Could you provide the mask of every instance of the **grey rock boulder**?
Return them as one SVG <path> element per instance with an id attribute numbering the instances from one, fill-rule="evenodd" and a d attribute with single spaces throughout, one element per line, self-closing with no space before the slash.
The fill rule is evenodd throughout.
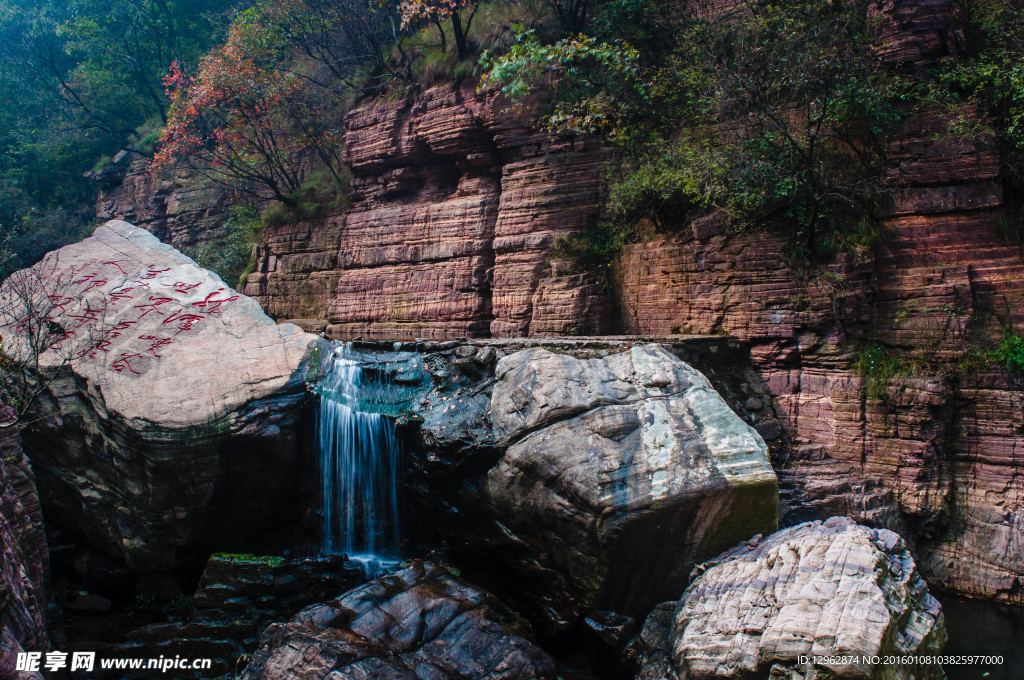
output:
<path id="1" fill-rule="evenodd" d="M 41 355 L 38 381 L 46 386 L 24 432 L 25 448 L 38 473 L 40 493 L 50 519 L 74 529 L 94 545 L 144 571 L 172 568 L 196 546 L 218 535 L 241 536 L 280 516 L 281 497 L 292 480 L 299 449 L 297 431 L 306 398 L 305 383 L 322 340 L 289 324 L 276 325 L 254 302 L 149 233 L 124 222 L 112 221 L 98 228 L 90 238 L 55 251 L 30 270 L 17 271 L 0 286 L 0 333 L 21 356 L 31 354 L 20 287 L 33 291 L 35 308 L 44 310 L 47 326 L 65 337 Z"/>
<path id="2" fill-rule="evenodd" d="M 572 624 L 590 610 L 607 609 L 643 617 L 657 603 L 681 595 L 693 565 L 757 533 L 771 533 L 777 526 L 777 483 L 763 439 L 728 407 L 703 374 L 657 345 L 641 345 L 601 358 L 578 358 L 536 347 L 501 358 L 491 398 L 491 423 L 504 455 L 486 476 L 483 493 L 492 520 L 491 543 L 498 546 L 521 579 L 515 585 L 532 605 L 531 615 L 554 633 Z"/>
<path id="3" fill-rule="evenodd" d="M 636 677 L 643 680 L 675 680 L 780 678 L 807 680 L 836 677 L 869 680 L 936 680 L 945 677 L 940 665 L 928 662 L 928 656 L 941 653 L 947 639 L 940 604 L 930 595 L 903 540 L 893 532 L 856 525 L 851 519 L 835 517 L 791 527 L 766 538 L 746 542 L 698 567 L 703 570 L 679 601 L 658 605 L 626 652 L 640 666 Z M 871 663 L 868 658 L 896 656 L 898 663 Z M 841 657 L 833 662 L 821 657 Z"/>

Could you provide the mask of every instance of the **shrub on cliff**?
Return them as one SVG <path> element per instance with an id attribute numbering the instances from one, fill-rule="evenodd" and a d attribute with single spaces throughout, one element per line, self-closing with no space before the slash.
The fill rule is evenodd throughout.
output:
<path id="1" fill-rule="evenodd" d="M 604 36 L 576 36 L 546 45 L 527 32 L 507 55 L 490 59 L 486 80 L 514 98 L 547 79 L 558 92 L 546 124 L 550 129 L 601 133 L 622 147 L 627 160 L 612 189 L 608 217 L 615 224 L 627 224 L 647 215 L 657 221 L 721 209 L 741 225 L 774 221 L 789 227 L 794 252 L 811 258 L 832 252 L 844 229 L 873 216 L 885 194 L 885 138 L 899 118 L 899 102 L 909 92 L 905 81 L 882 65 L 874 50 L 874 26 L 866 2 L 823 3 L 806 0 L 760 0 L 717 11 L 688 4 L 666 19 L 664 7 L 658 17 L 674 26 L 659 45 L 632 43 L 633 26 L 617 32 L 610 23 Z"/>
<path id="2" fill-rule="evenodd" d="M 314 171 L 331 174 L 340 188 L 344 183 L 339 156 L 343 140 L 340 131 L 342 116 L 360 93 L 380 91 L 388 81 L 409 79 L 409 63 L 402 50 L 396 24 L 396 3 L 373 0 L 263 0 L 238 15 L 230 27 L 227 43 L 206 56 L 194 76 L 175 64 L 165 81 L 173 103 L 154 163 L 157 168 L 175 162 L 186 163 L 199 174 L 257 198 L 270 198 L 292 208 L 299 206 L 296 196 Z"/>

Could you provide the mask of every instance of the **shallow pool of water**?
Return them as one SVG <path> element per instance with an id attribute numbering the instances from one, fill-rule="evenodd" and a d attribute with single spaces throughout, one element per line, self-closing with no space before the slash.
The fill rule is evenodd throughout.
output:
<path id="1" fill-rule="evenodd" d="M 1024 607 L 1010 607 L 989 602 L 958 597 L 948 594 L 936 593 L 944 611 L 949 640 L 945 651 L 946 655 L 1001 655 L 1004 662 L 1000 665 L 945 665 L 948 680 L 1015 680 L 1024 679 Z"/>

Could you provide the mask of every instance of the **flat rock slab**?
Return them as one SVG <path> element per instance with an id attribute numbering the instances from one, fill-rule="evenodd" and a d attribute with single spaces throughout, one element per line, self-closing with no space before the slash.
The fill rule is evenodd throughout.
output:
<path id="1" fill-rule="evenodd" d="M 255 303 L 150 234 L 125 222 L 113 221 L 99 227 L 91 238 L 53 252 L 34 268 L 15 273 L 0 287 L 0 334 L 14 341 L 10 349 L 30 359 L 32 342 L 45 346 L 37 378 L 45 387 L 25 436 L 26 450 L 38 469 L 44 505 L 58 523 L 76 527 L 94 544 L 126 559 L 130 567 L 161 570 L 175 565 L 189 546 L 222 530 L 254 529 L 264 517 L 271 517 L 297 452 L 295 429 L 305 395 L 304 380 L 317 338 L 290 324 L 276 325 Z M 28 303 L 36 312 L 25 314 Z"/>
<path id="2" fill-rule="evenodd" d="M 339 680 L 368 678 L 452 680 L 471 678 L 513 680 L 557 677 L 555 661 L 531 640 L 525 624 L 489 593 L 473 588 L 441 566 L 428 563 L 418 563 L 350 591 L 337 600 L 307 608 L 287 623 L 271 625 L 263 634 L 260 647 L 241 680 Z"/>
<path id="3" fill-rule="evenodd" d="M 903 540 L 893 532 L 856 525 L 850 518 L 836 517 L 793 527 L 736 547 L 701 566 L 702 571 L 680 601 L 660 605 L 649 617 L 627 653 L 640 663 L 637 677 L 646 680 L 697 680 L 707 678 L 783 678 L 807 680 L 834 677 L 869 680 L 908 678 L 931 680 L 945 677 L 939 664 L 928 663 L 928 656 L 940 653 L 947 639 L 940 604 L 929 593 Z M 872 657 L 896 657 L 896 663 L 871 661 Z"/>

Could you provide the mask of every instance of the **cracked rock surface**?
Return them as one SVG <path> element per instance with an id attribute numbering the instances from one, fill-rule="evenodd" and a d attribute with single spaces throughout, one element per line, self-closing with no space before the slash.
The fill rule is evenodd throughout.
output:
<path id="1" fill-rule="evenodd" d="M 579 358 L 534 347 L 500 359 L 491 400 L 491 418 L 496 436 L 506 449 L 499 462 L 487 473 L 483 493 L 493 521 L 490 535 L 520 578 L 516 587 L 529 596 L 533 616 L 553 631 L 572 624 L 589 609 L 610 609 L 641 617 L 659 602 L 682 594 L 693 564 L 758 533 L 771 533 L 777 527 L 777 484 L 763 439 L 728 407 L 703 374 L 657 345 L 639 345 L 601 358 Z"/>
<path id="2" fill-rule="evenodd" d="M 440 680 L 470 678 L 512 680 L 556 677 L 557 666 L 552 658 L 531 640 L 524 623 L 491 594 L 470 586 L 443 567 L 429 563 L 417 563 L 350 591 L 334 601 L 306 608 L 287 623 L 270 625 L 261 638 L 261 645 L 241 680 L 272 680 L 425 679 Z"/>
<path id="3" fill-rule="evenodd" d="M 740 545 L 709 561 L 680 600 L 657 606 L 626 653 L 640 665 L 637 677 L 643 680 L 694 680 L 706 678 L 782 678 L 806 680 L 835 677 L 877 680 L 903 678 L 926 680 L 945 678 L 941 666 L 913 658 L 941 653 L 947 637 L 939 603 L 929 593 L 902 538 L 888 530 L 866 528 L 847 518 L 808 522 Z M 896 663 L 866 663 L 864 657 L 897 656 Z M 837 664 L 813 657 L 852 657 Z"/>
<path id="4" fill-rule="evenodd" d="M 5 312 L 0 319 L 0 335 L 13 339 L 15 351 L 28 352 L 29 333 L 25 325 L 25 295 L 18 296 L 18 284 L 23 281 L 60 341 L 41 355 L 39 379 L 47 382 L 24 435 L 25 449 L 36 469 L 44 508 L 57 523 L 74 528 L 96 547 L 123 558 L 135 570 L 171 569 L 210 536 L 241 535 L 274 518 L 298 455 L 298 422 L 306 397 L 304 381 L 312 351 L 321 341 L 291 324 L 277 325 L 255 303 L 144 230 L 114 220 L 98 228 L 92 237 L 53 252 L 32 269 L 13 274 L 0 289 Z"/>

